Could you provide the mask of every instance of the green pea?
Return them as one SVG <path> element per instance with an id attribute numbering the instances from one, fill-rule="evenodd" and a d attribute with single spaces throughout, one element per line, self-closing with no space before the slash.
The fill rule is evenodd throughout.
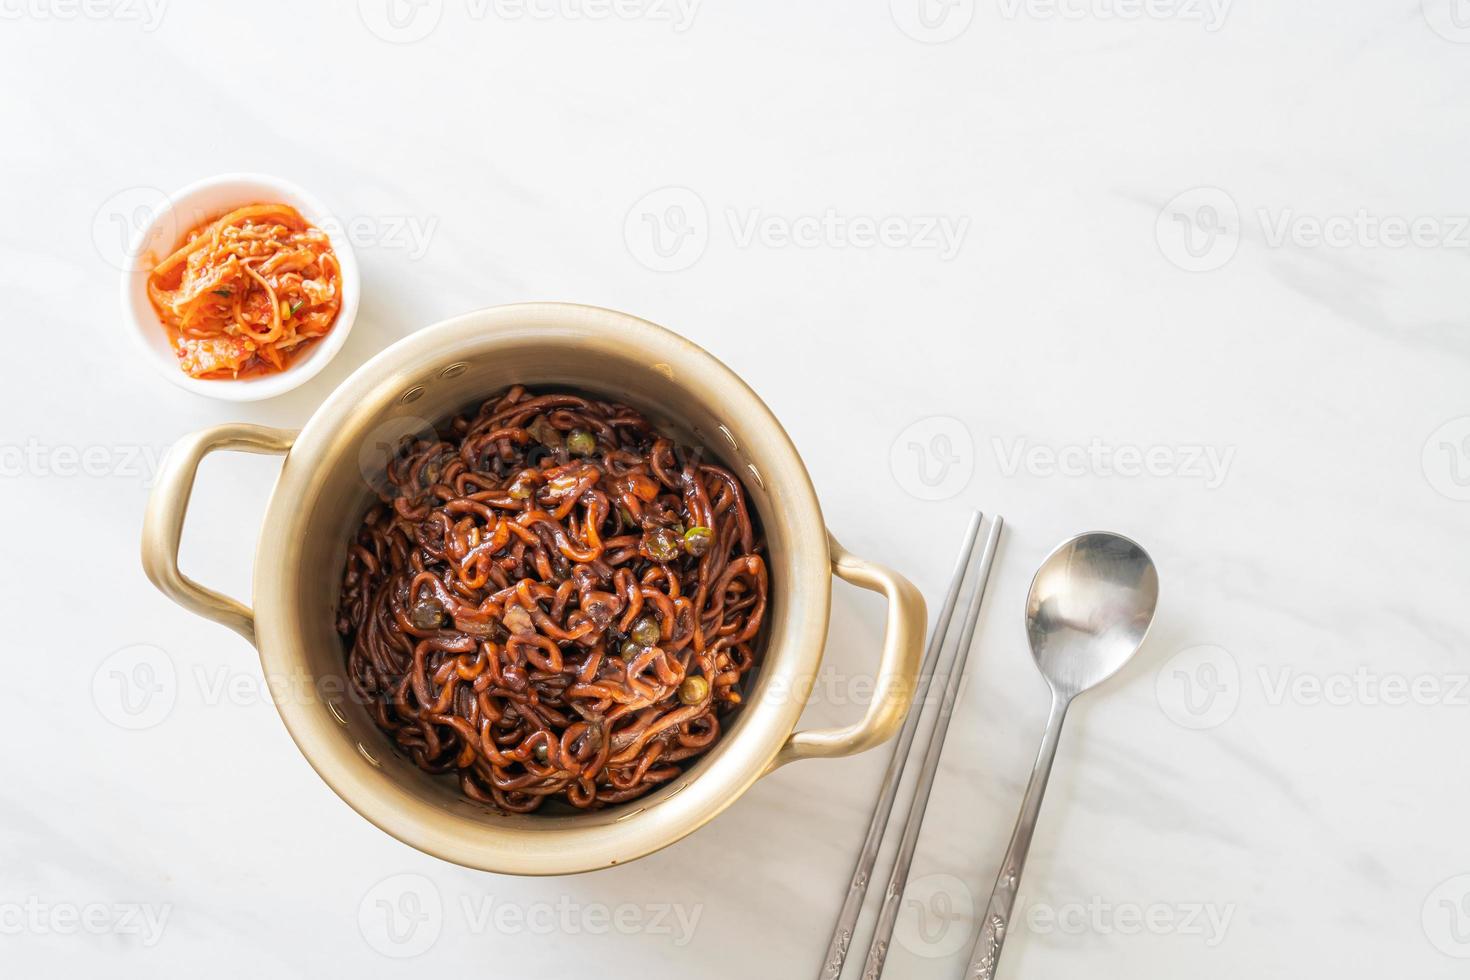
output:
<path id="1" fill-rule="evenodd" d="M 585 429 L 578 428 L 570 431 L 566 438 L 566 447 L 568 451 L 576 455 L 587 456 L 593 455 L 596 450 L 596 439 L 591 432 Z"/>
<path id="2" fill-rule="evenodd" d="M 630 634 L 633 641 L 645 647 L 653 646 L 659 642 L 661 634 L 660 627 L 656 620 L 651 617 L 644 617 L 635 624 Z"/>
<path id="3" fill-rule="evenodd" d="M 635 641 L 631 639 L 623 643 L 620 652 L 620 656 L 624 661 L 631 662 L 644 652 L 646 648 Z"/>
<path id="4" fill-rule="evenodd" d="M 692 706 L 701 703 L 709 695 L 709 683 L 703 676 L 691 676 L 685 678 L 680 685 L 678 692 L 679 699 L 683 704 Z"/>
<path id="5" fill-rule="evenodd" d="M 678 553 L 677 535 L 671 530 L 666 528 L 657 528 L 646 533 L 643 540 L 644 548 L 649 557 L 661 562 L 671 561 L 677 557 Z"/>
<path id="6" fill-rule="evenodd" d="M 714 540 L 714 532 L 710 528 L 702 526 L 694 526 L 684 533 L 684 546 L 689 553 L 697 557 L 706 553 Z"/>

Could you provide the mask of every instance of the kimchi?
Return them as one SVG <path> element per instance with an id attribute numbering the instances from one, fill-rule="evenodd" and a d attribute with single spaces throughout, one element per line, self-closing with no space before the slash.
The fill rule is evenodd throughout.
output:
<path id="1" fill-rule="evenodd" d="M 190 231 L 182 246 L 154 267 L 147 282 L 150 299 L 171 340 L 182 371 L 202 379 L 232 379 L 280 372 L 331 330 L 341 308 L 341 268 L 326 233 L 308 223 L 296 209 L 283 204 L 255 204 L 233 210 Z"/>

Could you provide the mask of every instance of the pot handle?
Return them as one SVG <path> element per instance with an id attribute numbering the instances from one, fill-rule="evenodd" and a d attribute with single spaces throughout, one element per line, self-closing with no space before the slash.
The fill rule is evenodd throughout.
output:
<path id="1" fill-rule="evenodd" d="M 298 433 L 246 423 L 230 423 L 203 430 L 180 439 L 167 453 L 159 478 L 150 495 L 143 523 L 141 556 L 146 575 L 159 590 L 189 611 L 229 626 L 253 644 L 255 640 L 253 612 L 247 605 L 199 584 L 182 573 L 177 561 L 184 520 L 199 463 L 209 453 L 220 449 L 286 455 Z"/>
<path id="2" fill-rule="evenodd" d="M 800 759 L 846 756 L 862 752 L 888 740 L 898 731 L 911 705 L 918 680 L 926 625 L 926 607 L 923 597 L 910 582 L 884 566 L 856 557 L 845 550 L 828 532 L 829 550 L 834 573 L 845 581 L 871 591 L 882 592 L 888 599 L 889 611 L 873 696 L 861 721 L 846 727 L 795 732 L 788 738 L 771 766 L 771 770 Z"/>

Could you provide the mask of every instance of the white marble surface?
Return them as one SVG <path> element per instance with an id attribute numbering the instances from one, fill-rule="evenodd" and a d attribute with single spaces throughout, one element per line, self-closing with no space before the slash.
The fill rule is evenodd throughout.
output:
<path id="1" fill-rule="evenodd" d="M 1023 591 L 1039 557 L 1069 533 L 1104 526 L 1136 536 L 1159 561 L 1166 596 L 1153 636 L 1129 670 L 1074 708 L 1022 890 L 1027 922 L 1008 941 L 1004 978 L 1462 977 L 1470 961 L 1465 540 L 1470 524 L 1465 87 L 1470 81 L 1470 5 L 1462 1 L 950 0 L 920 19 L 917 3 L 542 0 L 404 5 L 394 29 L 381 2 L 318 4 L 0 0 L 2 419 L 5 671 L 0 697 L 0 959 L 8 976 L 493 976 L 802 977 L 814 975 L 885 754 L 783 769 L 682 844 L 623 868 L 569 879 L 524 880 L 470 872 L 421 855 L 360 820 L 313 775 L 262 695 L 254 652 L 235 635 L 177 609 L 143 580 L 136 545 L 152 460 L 182 433 L 228 419 L 297 426 L 345 374 L 398 336 L 465 309 L 543 297 L 625 308 L 685 333 L 727 361 L 769 401 L 805 455 L 831 526 L 849 547 L 909 573 L 937 606 L 968 509 L 997 509 L 1011 522 L 924 833 L 888 976 L 956 977 L 1005 844 L 1047 707 L 1019 624 Z M 130 348 L 117 309 L 118 234 L 152 194 L 228 169 L 295 178 L 352 221 L 364 274 L 362 314 L 346 349 L 324 374 L 288 397 L 249 407 L 203 400 L 166 385 Z M 271 459 L 219 457 L 204 466 L 185 539 L 185 570 L 235 595 L 247 593 L 253 537 L 275 472 Z M 825 673 L 808 721 L 853 717 L 882 617 L 873 598 L 839 585 Z M 386 933 L 380 900 L 397 903 L 406 888 L 430 899 L 417 932 Z M 155 700 L 116 686 L 132 656 L 154 669 Z"/>

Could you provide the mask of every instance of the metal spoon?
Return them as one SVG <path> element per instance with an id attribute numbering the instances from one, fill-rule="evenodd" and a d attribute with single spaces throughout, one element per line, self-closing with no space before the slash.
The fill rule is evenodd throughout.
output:
<path id="1" fill-rule="evenodd" d="M 966 977 L 972 980 L 993 980 L 1067 710 L 1073 698 L 1116 674 L 1139 648 L 1152 622 L 1158 599 L 1158 573 L 1149 555 L 1132 540 L 1108 532 L 1090 532 L 1065 541 L 1046 558 L 1033 579 L 1026 606 L 1027 631 L 1034 659 L 1053 696 L 1049 719 L 1013 834 L 988 904 Z"/>

